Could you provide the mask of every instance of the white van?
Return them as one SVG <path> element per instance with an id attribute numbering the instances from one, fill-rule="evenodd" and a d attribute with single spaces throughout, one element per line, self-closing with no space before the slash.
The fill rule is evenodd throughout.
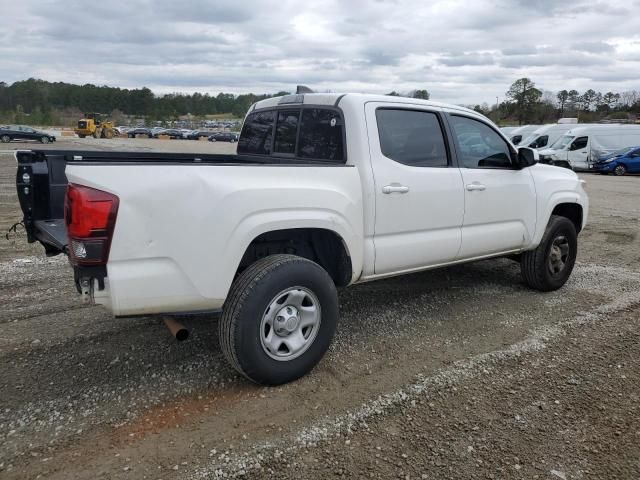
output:
<path id="1" fill-rule="evenodd" d="M 519 143 L 519 146 L 523 147 L 527 147 L 535 149 L 539 149 L 551 146 L 562 136 L 572 129 L 577 128 L 577 124 L 561 123 L 557 123 L 555 124 L 547 124 L 540 127 Z M 594 125 L 592 124 L 582 124 L 580 127 Z"/>
<path id="2" fill-rule="evenodd" d="M 508 133 L 508 137 L 514 145 L 519 145 L 522 140 L 528 136 L 534 131 L 538 129 L 542 125 L 524 125 L 517 128 Z"/>
<path id="3" fill-rule="evenodd" d="M 549 163 L 560 166 L 569 167 L 575 170 L 587 170 L 593 168 L 593 165 L 601 156 L 626 147 L 640 146 L 640 125 L 612 124 L 594 124 L 572 128 L 560 137 L 550 148 L 540 151 L 540 162 Z"/>

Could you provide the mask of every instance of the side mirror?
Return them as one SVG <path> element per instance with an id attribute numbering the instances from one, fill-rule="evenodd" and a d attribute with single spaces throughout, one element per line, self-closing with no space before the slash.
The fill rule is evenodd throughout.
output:
<path id="1" fill-rule="evenodd" d="M 529 167 L 535 164 L 539 159 L 539 155 L 537 151 L 530 148 L 524 147 L 518 148 L 518 153 L 517 157 L 518 161 L 518 165 L 520 169 Z"/>

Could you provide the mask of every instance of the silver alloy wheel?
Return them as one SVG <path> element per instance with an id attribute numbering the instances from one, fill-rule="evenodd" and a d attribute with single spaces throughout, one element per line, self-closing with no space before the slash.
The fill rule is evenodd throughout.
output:
<path id="1" fill-rule="evenodd" d="M 304 287 L 296 286 L 282 291 L 272 299 L 263 316 L 260 326 L 260 338 L 263 349 L 271 359 L 282 361 L 290 361 L 302 355 L 313 343 L 319 330 L 321 321 L 321 310 L 320 303 L 316 295 L 310 290 Z"/>
<path id="2" fill-rule="evenodd" d="M 563 234 L 554 239 L 549 252 L 548 259 L 548 268 L 550 273 L 554 276 L 559 275 L 565 268 L 569 255 L 569 251 L 570 249 L 568 240 Z"/>
<path id="3" fill-rule="evenodd" d="M 3 143 L 7 143 L 10 142 L 11 138 L 7 135 L 3 135 L 1 138 L 1 140 Z"/>
<path id="4" fill-rule="evenodd" d="M 49 143 L 49 138 L 47 137 L 42 137 L 40 142 L 44 144 Z"/>
<path id="5" fill-rule="evenodd" d="M 626 172 L 626 168 L 622 165 L 617 165 L 614 170 L 614 173 L 619 176 L 621 176 L 625 174 Z"/>

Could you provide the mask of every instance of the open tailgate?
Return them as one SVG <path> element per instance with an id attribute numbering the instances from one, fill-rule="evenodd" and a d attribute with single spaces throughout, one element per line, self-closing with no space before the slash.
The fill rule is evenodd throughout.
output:
<path id="1" fill-rule="evenodd" d="M 18 165 L 16 177 L 16 184 L 19 201 L 23 214 L 23 222 L 29 243 L 38 241 L 44 246 L 46 254 L 50 256 L 65 253 L 67 244 L 67 234 L 64 219 L 64 201 L 67 183 L 65 172 L 66 159 L 64 154 L 54 154 L 45 156 L 43 152 L 23 151 L 16 151 L 16 158 Z"/>

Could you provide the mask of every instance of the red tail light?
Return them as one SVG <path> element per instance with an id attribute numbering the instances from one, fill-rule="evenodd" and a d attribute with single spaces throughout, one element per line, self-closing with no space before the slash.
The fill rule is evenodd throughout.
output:
<path id="1" fill-rule="evenodd" d="M 108 259 L 110 247 L 116 219 L 119 202 L 118 197 L 107 192 L 80 185 L 68 184 L 65 201 L 65 220 L 69 242 L 68 249 L 69 258 L 73 264 L 84 265 L 105 265 Z"/>

